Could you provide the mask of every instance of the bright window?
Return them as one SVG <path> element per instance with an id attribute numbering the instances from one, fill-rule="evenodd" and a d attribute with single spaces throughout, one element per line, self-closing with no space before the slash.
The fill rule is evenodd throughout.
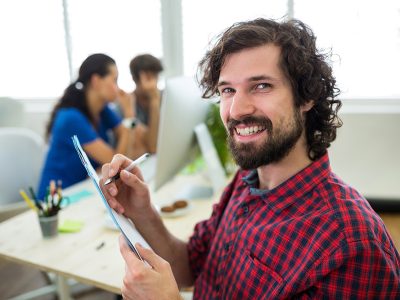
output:
<path id="1" fill-rule="evenodd" d="M 294 16 L 309 25 L 316 34 L 318 48 L 332 49 L 334 74 L 342 91 L 341 97 L 354 99 L 387 98 L 400 98 L 400 88 L 398 72 L 400 68 L 400 2 L 396 0 L 379 1 L 365 0 L 355 0 L 351 1 L 343 0 L 328 1 L 310 0 L 293 0 L 294 6 Z M 259 0 L 238 1 L 226 0 L 216 1 L 210 0 L 198 1 L 182 0 L 183 22 L 184 74 L 191 75 L 195 73 L 197 64 L 204 54 L 210 41 L 225 28 L 236 22 L 260 17 L 270 17 L 279 19 L 286 15 L 289 1 L 265 1 Z"/>
<path id="2" fill-rule="evenodd" d="M 128 91 L 133 90 L 134 86 L 129 70 L 129 64 L 131 59 L 137 54 L 148 53 L 160 58 L 162 56 L 161 33 L 161 9 L 159 0 L 149 0 L 145 1 L 133 0 L 69 0 L 68 5 L 70 24 L 70 31 L 72 42 L 72 58 L 75 77 L 81 63 L 88 55 L 99 52 L 107 54 L 116 60 L 119 71 L 119 85 Z"/>
<path id="3" fill-rule="evenodd" d="M 379 1 L 363 0 L 355 0 L 351 1 L 343 0 L 328 1 L 308 0 L 295 0 L 294 17 L 304 21 L 313 29 L 317 36 L 317 41 L 320 47 L 328 49 L 332 46 L 332 53 L 339 55 L 334 58 L 334 70 L 339 86 L 343 90 L 343 98 L 400 98 L 400 78 L 398 74 L 400 67 L 400 2 L 396 0 Z"/>
<path id="4" fill-rule="evenodd" d="M 67 58 L 64 36 L 62 2 L 51 0 L 1 0 L 0 5 L 0 38 L 1 42 L 0 51 L 0 96 L 9 96 L 17 98 L 54 97 L 61 94 L 65 87 L 65 83 L 69 81 Z"/>
<path id="5" fill-rule="evenodd" d="M 183 30 L 184 69 L 185 75 L 192 76 L 196 71 L 198 62 L 200 61 L 208 48 L 209 42 L 226 28 L 230 26 L 235 22 L 249 20 L 258 17 L 283 18 L 287 14 L 287 1 L 275 0 L 251 0 L 243 1 L 221 0 L 204 0 L 200 1 L 182 0 Z"/>
<path id="6" fill-rule="evenodd" d="M 377 1 L 373 0 L 341 0 L 329 1 L 307 0 L 249 0 L 245 1 L 219 0 L 206 0 L 200 1 L 182 0 L 183 54 L 184 74 L 191 76 L 196 72 L 198 63 L 209 47 L 209 42 L 226 28 L 236 22 L 261 17 L 280 19 L 286 16 L 288 9 L 288 3 L 294 3 L 294 16 L 309 25 L 316 33 L 318 47 L 328 49 L 332 48 L 334 73 L 345 98 L 358 99 L 383 98 L 400 98 L 400 89 L 398 71 L 400 67 L 400 2 L 396 0 Z M 0 5 L 0 38 L 1 42 L 0 55 L 0 96 L 8 96 L 16 98 L 58 98 L 70 81 L 65 37 L 62 0 L 1 0 Z M 103 52 L 116 59 L 120 73 L 120 85 L 123 89 L 132 90 L 134 86 L 129 73 L 129 62 L 135 55 L 147 52 L 162 58 L 161 0 L 65 0 L 68 5 L 72 54 L 72 62 L 74 77 L 83 60 L 89 55 L 96 52 Z"/>

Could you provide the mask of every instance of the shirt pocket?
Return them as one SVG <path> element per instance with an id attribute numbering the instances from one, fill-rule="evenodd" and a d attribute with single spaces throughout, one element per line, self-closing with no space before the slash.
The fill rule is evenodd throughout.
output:
<path id="1" fill-rule="evenodd" d="M 279 299 L 279 295 L 284 285 L 284 279 L 276 272 L 268 266 L 263 262 L 248 249 L 245 249 L 245 268 L 248 281 L 249 284 L 248 289 L 251 295 L 257 295 L 256 299 Z"/>

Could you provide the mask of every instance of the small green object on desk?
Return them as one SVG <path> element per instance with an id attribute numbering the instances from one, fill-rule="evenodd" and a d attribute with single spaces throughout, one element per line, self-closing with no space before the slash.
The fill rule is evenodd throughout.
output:
<path id="1" fill-rule="evenodd" d="M 58 231 L 62 233 L 70 233 L 79 232 L 82 228 L 84 224 L 84 222 L 79 220 L 74 220 L 66 219 L 68 220 L 64 220 L 58 227 Z"/>

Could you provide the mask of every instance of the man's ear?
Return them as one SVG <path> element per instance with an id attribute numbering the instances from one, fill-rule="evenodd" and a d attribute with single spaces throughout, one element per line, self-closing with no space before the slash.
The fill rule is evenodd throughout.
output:
<path id="1" fill-rule="evenodd" d="M 93 74 L 91 77 L 90 81 L 90 85 L 94 88 L 97 88 L 100 82 L 101 77 L 97 74 Z"/>
<path id="2" fill-rule="evenodd" d="M 315 104 L 314 100 L 310 100 L 305 103 L 306 104 L 301 105 L 300 110 L 302 113 L 306 113 L 313 108 L 314 104 Z"/>

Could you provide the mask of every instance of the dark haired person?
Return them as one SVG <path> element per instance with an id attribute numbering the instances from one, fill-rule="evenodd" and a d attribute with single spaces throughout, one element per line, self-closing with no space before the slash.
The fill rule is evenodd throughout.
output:
<path id="1" fill-rule="evenodd" d="M 337 98 L 339 93 L 331 68 L 326 62 L 326 55 L 317 50 L 313 31 L 301 22 L 294 20 L 279 23 L 272 20 L 258 19 L 235 24 L 224 32 L 199 64 L 202 74 L 201 84 L 206 98 L 216 94 L 220 96 L 220 113 L 228 133 L 229 144 L 236 161 L 241 168 L 227 187 L 209 219 L 197 224 L 188 243 L 178 240 L 168 232 L 150 201 L 149 191 L 143 182 L 139 169 L 121 173 L 121 181 L 104 189 L 111 206 L 135 221 L 136 226 L 157 254 L 138 245 L 139 254 L 153 267 L 148 267 L 137 259 L 121 237 L 119 246 L 127 267 L 122 289 L 123 299 L 179 299 L 178 287 L 194 285 L 194 299 L 400 299 L 400 257 L 382 221 L 362 196 L 333 173 L 330 167 L 327 149 L 335 139 L 337 128 L 342 125 L 337 113 L 342 103 Z M 103 166 L 102 175 L 105 179 L 113 176 L 120 167 L 130 163 L 123 155 L 116 155 L 110 163 Z"/>
<path id="2" fill-rule="evenodd" d="M 132 148 L 133 156 L 136 157 L 146 152 L 152 153 L 156 152 L 157 141 L 160 112 L 161 96 L 160 91 L 157 86 L 159 75 L 163 70 L 163 67 L 159 59 L 149 54 L 142 54 L 133 58 L 130 63 L 130 73 L 136 85 L 133 95 L 136 118 L 140 121 L 140 123 L 137 129 L 138 130 L 137 137 Z"/>
<path id="3" fill-rule="evenodd" d="M 49 141 L 49 148 L 42 172 L 38 190 L 39 198 L 44 198 L 50 180 L 61 180 L 63 188 L 84 180 L 87 176 L 86 172 L 80 161 L 72 143 L 71 136 L 77 135 L 82 145 L 95 167 L 99 166 L 111 160 L 115 153 L 122 153 L 127 154 L 128 145 L 132 134 L 129 129 L 122 125 L 119 117 L 108 107 L 108 103 L 118 99 L 124 118 L 132 118 L 134 114 L 132 100 L 132 96 L 119 89 L 117 84 L 118 72 L 115 61 L 110 57 L 104 54 L 93 54 L 85 59 L 80 67 L 78 79 L 67 87 L 63 95 L 54 108 L 46 131 L 46 136 Z M 109 144 L 109 130 L 113 131 L 117 139 L 117 144 L 114 150 Z"/>

